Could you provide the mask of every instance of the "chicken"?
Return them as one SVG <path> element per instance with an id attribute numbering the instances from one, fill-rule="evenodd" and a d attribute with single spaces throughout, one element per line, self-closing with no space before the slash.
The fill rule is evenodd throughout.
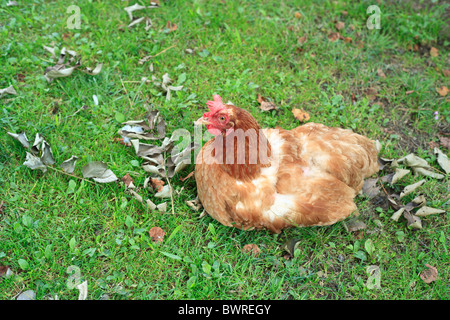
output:
<path id="1" fill-rule="evenodd" d="M 275 129 L 261 129 L 256 120 L 247 111 L 230 104 L 223 104 L 221 96 L 213 95 L 213 101 L 206 102 L 210 110 L 197 120 L 195 124 L 205 124 L 208 131 L 216 136 L 203 146 L 196 159 L 195 174 L 198 196 L 207 213 L 224 225 L 231 226 L 244 230 L 257 229 L 267 229 L 277 234 L 284 228 L 295 226 L 302 227 L 331 225 L 347 217 L 357 209 L 353 200 L 362 188 L 364 180 L 379 170 L 375 145 L 373 141 L 352 131 L 339 128 L 330 128 L 321 124 L 309 123 L 291 130 Z"/>

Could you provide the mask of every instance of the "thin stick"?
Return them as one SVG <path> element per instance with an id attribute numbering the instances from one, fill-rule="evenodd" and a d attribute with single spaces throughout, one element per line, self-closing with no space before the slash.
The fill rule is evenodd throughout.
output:
<path id="1" fill-rule="evenodd" d="M 130 104 L 130 108 L 132 108 L 132 103 L 129 97 L 128 91 L 127 91 L 125 87 L 122 79 L 120 75 L 119 76 L 120 80 L 123 88 L 126 94 Z"/>
<path id="2" fill-rule="evenodd" d="M 55 171 L 66 175 L 72 177 L 85 181 L 90 183 L 95 184 L 95 182 L 89 180 L 73 175 L 61 170 L 57 169 L 56 168 L 51 166 L 47 166 L 47 168 L 49 168 Z"/>
<path id="3" fill-rule="evenodd" d="M 172 48 L 176 47 L 176 45 L 173 45 L 169 47 L 156 54 L 152 56 L 147 56 L 139 60 L 139 63 L 142 64 L 147 61 L 151 59 L 152 58 L 156 57 L 161 54 Z"/>

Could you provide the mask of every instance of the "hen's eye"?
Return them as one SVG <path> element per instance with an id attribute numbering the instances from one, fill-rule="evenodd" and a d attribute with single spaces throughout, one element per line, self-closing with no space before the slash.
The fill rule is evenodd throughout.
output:
<path id="1" fill-rule="evenodd" d="M 221 116 L 217 119 L 220 119 L 218 120 L 222 122 L 225 121 L 225 117 L 224 116 Z"/>

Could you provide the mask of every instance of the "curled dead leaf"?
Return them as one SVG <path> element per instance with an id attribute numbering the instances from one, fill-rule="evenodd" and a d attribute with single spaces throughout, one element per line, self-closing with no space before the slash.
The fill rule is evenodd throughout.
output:
<path id="1" fill-rule="evenodd" d="M 294 16 L 296 17 L 294 18 L 300 19 L 302 16 L 303 15 L 299 12 L 295 12 Z"/>
<path id="2" fill-rule="evenodd" d="M 431 47 L 430 51 L 430 55 L 433 57 L 437 57 L 439 54 L 439 50 L 437 48 L 433 47 Z"/>
<path id="3" fill-rule="evenodd" d="M 335 25 L 335 26 L 337 30 L 341 30 L 345 28 L 345 23 L 340 21 L 338 21 Z"/>
<path id="4" fill-rule="evenodd" d="M 386 76 L 382 69 L 380 68 L 378 69 L 377 70 L 377 74 L 379 77 L 386 78 Z"/>
<path id="5" fill-rule="evenodd" d="M 131 176 L 130 176 L 128 172 L 127 174 L 122 177 L 121 180 L 128 188 L 134 181 Z"/>
<path id="6" fill-rule="evenodd" d="M 296 108 L 292 109 L 292 112 L 295 118 L 299 120 L 301 122 L 305 122 L 309 120 L 310 119 L 310 115 L 305 111 L 301 109 L 294 109 Z"/>
<path id="7" fill-rule="evenodd" d="M 167 21 L 166 26 L 166 28 L 170 30 L 170 32 L 176 31 L 178 27 L 176 27 L 178 26 L 170 21 Z"/>
<path id="8" fill-rule="evenodd" d="M 163 242 L 165 234 L 165 232 L 159 227 L 153 227 L 149 230 L 149 234 L 150 236 L 152 241 L 156 243 L 161 242 Z"/>
<path id="9" fill-rule="evenodd" d="M 276 110 L 277 108 L 277 107 L 274 102 L 269 101 L 265 98 L 258 94 L 257 96 L 257 100 L 260 104 L 260 109 L 264 111 Z"/>

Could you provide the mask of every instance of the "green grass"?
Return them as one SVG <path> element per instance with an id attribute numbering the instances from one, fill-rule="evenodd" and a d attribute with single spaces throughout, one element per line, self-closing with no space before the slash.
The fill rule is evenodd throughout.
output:
<path id="1" fill-rule="evenodd" d="M 223 226 L 208 216 L 202 218 L 184 203 L 196 197 L 195 180 L 178 181 L 194 169 L 193 164 L 171 180 L 174 188 L 182 193 L 174 197 L 176 215 L 150 211 L 125 192 L 120 184 L 93 184 L 49 170 L 46 174 L 23 167 L 25 149 L 5 133 L 25 131 L 32 141 L 36 132 L 43 135 L 52 147 L 57 166 L 72 155 L 79 157 L 75 173 L 81 177 L 81 167 L 91 161 L 105 161 L 119 178 L 129 172 L 140 188 L 146 177 L 145 172 L 132 164 L 136 157 L 132 150 L 114 142 L 121 125 L 115 118 L 118 112 L 128 120 L 140 119 L 145 113 L 147 104 L 159 110 L 167 123 L 169 133 L 182 127 L 193 133 L 192 123 L 206 110 L 205 102 L 215 93 L 250 111 L 263 127 L 294 128 L 299 124 L 290 111 L 296 106 L 310 113 L 311 121 L 350 129 L 383 142 L 382 157 L 396 158 L 412 152 L 427 159 L 437 168 L 430 142 L 439 143 L 438 134 L 449 133 L 449 97 L 440 97 L 435 88 L 450 84 L 442 70 L 450 69 L 449 54 L 448 6 L 442 1 L 427 3 L 380 1 L 381 29 L 368 30 L 366 26 L 368 1 L 353 2 L 222 1 L 163 2 L 161 8 L 147 10 L 154 26 L 146 33 L 143 23 L 128 29 L 128 14 L 122 9 L 134 1 L 76 1 L 82 13 L 81 30 L 67 29 L 67 8 L 73 2 L 33 0 L 16 7 L 6 7 L 7 0 L 0 0 L 0 89 L 13 84 L 18 94 L 0 97 L 0 199 L 4 204 L 0 219 L 0 266 L 8 266 L 14 273 L 14 277 L 0 278 L 0 299 L 11 299 L 23 290 L 34 290 L 38 300 L 58 295 L 60 299 L 78 299 L 78 290 L 67 287 L 69 266 L 78 266 L 82 281 L 88 281 L 88 298 L 99 299 L 106 293 L 113 299 L 448 299 L 450 295 L 449 220 L 448 177 L 439 181 L 428 178 L 421 190 L 426 196 L 429 206 L 447 209 L 447 213 L 423 218 L 423 229 L 409 230 L 404 219 L 396 223 L 389 218 L 394 210 L 375 205 L 362 196 L 357 198 L 358 207 L 367 228 L 360 233 L 348 233 L 341 222 L 329 227 L 289 229 L 278 235 L 263 231 L 246 232 Z M 78 51 L 87 67 L 103 61 L 103 69 L 97 77 L 75 72 L 72 76 L 47 83 L 43 76 L 45 68 L 55 63 L 42 46 L 52 44 Z M 183 91 L 173 92 L 169 102 L 153 83 L 140 85 L 141 77 L 161 77 L 166 72 L 177 82 L 182 73 L 186 75 Z M 381 272 L 381 290 L 366 288 L 369 265 L 378 265 Z M 352 38 L 352 43 L 327 40 L 328 33 L 335 32 L 335 21 L 345 21 L 343 36 Z M 427 263 L 438 268 L 439 279 L 427 285 L 419 276 Z M 256 99 L 258 93 L 275 101 L 279 110 L 262 113 Z M 292 237 L 302 239 L 294 258 L 286 259 L 283 244 Z M 147 230 L 157 225 L 167 233 L 163 244 L 153 244 Z M 245 244 L 256 244 L 262 249 L 258 258 L 241 252 Z M 410 176 L 393 188 L 398 191 L 419 178 Z M 165 29 L 167 20 L 177 24 L 178 29 L 172 33 Z M 137 62 L 145 56 L 160 54 L 142 65 Z M 378 92 L 374 101 L 367 94 L 369 87 Z M 429 55 L 431 46 L 440 50 L 437 58 Z M 373 243 L 374 251 L 364 249 L 369 239 Z M 142 194 L 160 203 L 151 193 L 141 190 Z M 296 39 L 307 35 L 307 41 L 300 46 Z M 418 52 L 407 49 L 412 44 L 418 44 Z M 84 104 L 89 108 L 72 116 Z M 75 189 L 68 189 L 71 179 L 76 183 Z M 93 103 L 93 94 L 99 98 L 99 106 Z M 387 78 L 376 75 L 380 67 Z M 185 53 L 187 48 L 196 50 L 193 55 Z M 434 111 L 439 111 L 439 120 L 434 119 Z M 155 72 L 148 71 L 151 62 Z"/>

